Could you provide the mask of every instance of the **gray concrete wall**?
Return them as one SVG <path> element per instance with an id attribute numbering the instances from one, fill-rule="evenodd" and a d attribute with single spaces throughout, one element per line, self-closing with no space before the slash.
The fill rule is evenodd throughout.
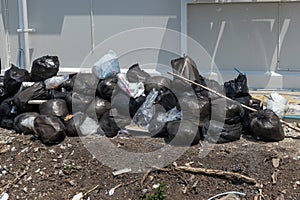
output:
<path id="1" fill-rule="evenodd" d="M 275 2 L 261 3 L 226 3 L 222 4 L 218 3 L 201 3 L 195 4 L 194 2 L 187 5 L 187 33 L 191 37 L 204 48 L 211 57 L 211 63 L 207 62 L 201 63 L 201 59 L 196 57 L 198 53 L 195 49 L 195 45 L 187 43 L 189 55 L 199 60 L 198 67 L 200 70 L 207 71 L 210 67 L 215 71 L 220 73 L 223 80 L 233 79 L 236 76 L 235 67 L 247 73 L 250 87 L 272 89 L 295 88 L 300 88 L 295 81 L 296 77 L 299 77 L 300 65 L 298 54 L 300 50 L 300 40 L 298 37 L 300 34 L 299 14 L 300 2 L 285 2 L 279 3 Z"/>
<path id="2" fill-rule="evenodd" d="M 132 29 L 146 27 L 158 27 L 167 28 L 180 31 L 180 0 L 128 0 L 124 1 L 118 0 L 92 0 L 93 24 L 91 16 L 91 0 L 30 0 L 28 2 L 29 26 L 36 29 L 36 32 L 30 35 L 30 42 L 32 59 L 47 54 L 54 54 L 59 56 L 62 66 L 68 68 L 79 67 L 85 58 L 93 48 L 93 43 L 95 47 L 102 42 L 114 35 Z M 169 63 L 170 56 L 162 56 L 160 51 L 159 56 L 156 50 L 147 54 L 139 53 L 132 55 L 128 55 L 122 62 L 122 67 L 129 67 L 128 65 L 138 62 L 153 62 L 153 58 L 158 57 L 160 63 Z M 149 36 L 145 36 L 145 40 L 150 39 Z M 151 68 L 156 68 L 156 66 L 148 66 Z M 179 40 L 177 47 L 179 50 Z M 99 53 L 98 57 L 103 56 Z M 122 46 L 122 42 L 118 45 Z"/>
<path id="3" fill-rule="evenodd" d="M 180 31 L 180 0 L 127 0 L 125 1 L 119 0 L 33 0 L 28 0 L 28 7 L 29 27 L 37 30 L 29 35 L 31 61 L 38 57 L 47 54 L 51 54 L 58 55 L 60 59 L 62 68 L 78 68 L 86 57 L 94 47 L 116 34 L 132 29 L 146 27 L 155 27 L 168 28 L 173 30 Z M 9 40 L 11 48 L 11 62 L 16 64 L 18 57 L 18 11 L 17 0 L 8 0 L 9 23 L 7 28 L 9 32 Z M 128 65 L 138 62 L 156 62 L 152 59 L 157 58 L 159 63 L 168 64 L 173 55 L 168 53 L 154 51 L 148 52 L 148 56 L 142 52 L 128 55 L 124 57 L 122 67 L 129 67 Z M 180 46 L 180 41 L 177 41 L 176 47 L 179 52 Z M 148 65 L 149 68 L 154 69 L 158 67 Z M 3 29 L 0 24 L 0 34 L 2 34 Z M 0 35 L 1 44 L 4 37 Z M 145 36 L 145 40 L 150 39 L 149 36 Z M 5 0 L 1 0 L 2 5 Z M 2 44 L 0 50 L 2 54 Z M 140 59 L 134 59 L 135 56 Z M 99 57 L 103 56 L 99 54 Z"/>

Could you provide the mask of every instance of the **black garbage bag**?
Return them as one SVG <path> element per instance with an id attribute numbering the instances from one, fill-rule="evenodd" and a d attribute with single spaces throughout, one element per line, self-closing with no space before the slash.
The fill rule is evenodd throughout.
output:
<path id="1" fill-rule="evenodd" d="M 3 128 L 9 129 L 13 129 L 14 127 L 14 119 L 19 113 L 18 109 L 17 108 L 14 103 L 13 98 L 8 98 L 4 100 L 3 100 L 1 104 L 0 105 L 0 126 Z"/>
<path id="2" fill-rule="evenodd" d="M 61 118 L 59 119 L 63 119 L 69 114 L 66 102 L 62 99 L 51 99 L 53 100 L 48 100 L 48 101 L 43 103 L 39 105 L 40 114 L 43 115 L 55 116 Z"/>
<path id="3" fill-rule="evenodd" d="M 133 118 L 137 111 L 140 107 L 145 101 L 146 100 L 146 96 L 142 95 L 136 98 L 131 97 L 129 103 L 129 109 L 130 117 Z"/>
<path id="4" fill-rule="evenodd" d="M 126 126 L 131 124 L 132 122 L 131 118 L 127 116 L 119 114 L 117 110 L 113 108 L 109 110 L 109 115 L 111 118 L 112 116 L 115 123 L 116 123 L 120 130 L 121 129 L 125 129 Z"/>
<path id="5" fill-rule="evenodd" d="M 184 56 L 186 57 L 182 57 L 172 60 L 171 59 L 171 64 L 173 71 L 173 72 L 190 80 L 195 81 L 201 82 L 201 78 L 196 65 L 194 61 L 188 56 Z M 174 80 L 179 78 L 174 77 Z"/>
<path id="6" fill-rule="evenodd" d="M 201 96 L 197 97 L 185 96 L 187 97 L 183 97 L 179 98 L 180 108 L 183 114 L 183 118 L 186 119 L 188 119 L 194 122 L 194 123 L 198 123 L 199 126 L 203 126 L 208 120 L 209 122 L 211 111 L 211 105 L 209 99 L 206 97 Z"/>
<path id="7" fill-rule="evenodd" d="M 33 62 L 31 70 L 31 80 L 35 82 L 43 81 L 54 76 L 56 76 L 59 70 L 59 64 L 60 66 L 59 60 L 57 56 L 51 56 L 47 55 L 36 59 Z"/>
<path id="8" fill-rule="evenodd" d="M 249 106 L 251 99 L 252 98 L 250 94 L 248 95 L 246 95 L 242 97 L 234 98 L 232 98 L 236 101 L 237 101 L 242 104 L 245 105 Z"/>
<path id="9" fill-rule="evenodd" d="M 33 100 L 45 100 L 49 98 L 50 96 L 49 91 L 45 89 L 45 84 L 42 82 L 37 82 L 30 87 L 25 89 L 25 90 L 18 92 L 14 97 L 14 102 L 18 109 L 22 111 L 27 111 L 31 109 L 32 108 L 29 104 L 28 106 L 28 101 Z"/>
<path id="10" fill-rule="evenodd" d="M 138 64 L 135 64 L 131 66 L 128 70 L 126 74 L 126 76 L 129 82 L 133 83 L 140 82 L 145 82 L 149 77 L 150 79 L 150 75 L 146 72 L 141 69 Z"/>
<path id="11" fill-rule="evenodd" d="M 257 139 L 260 140 L 268 142 L 274 142 L 283 140 L 285 136 L 283 128 L 279 118 L 272 110 L 266 109 L 264 110 L 259 110 L 250 114 L 250 131 L 252 136 Z"/>
<path id="12" fill-rule="evenodd" d="M 227 97 L 232 98 L 236 98 L 246 96 L 250 95 L 249 94 L 249 89 L 247 83 L 247 77 L 241 73 L 239 73 L 238 77 L 234 79 L 224 83 L 224 87 L 225 91 Z"/>
<path id="13" fill-rule="evenodd" d="M 0 106 L 0 126 L 3 128 L 9 129 L 13 129 L 14 127 L 14 118 L 20 113 L 18 109 L 17 108 L 14 103 L 13 98 L 8 98 L 3 101 Z"/>
<path id="14" fill-rule="evenodd" d="M 67 136 L 71 137 L 80 136 L 85 136 L 93 134 L 103 134 L 103 132 L 100 127 L 97 121 L 85 114 L 81 112 L 78 112 L 74 114 L 71 119 L 69 119 L 66 123 L 66 132 Z"/>
<path id="15" fill-rule="evenodd" d="M 95 96 L 97 85 L 99 81 L 98 78 L 97 80 L 93 74 L 87 74 L 79 73 L 81 74 L 77 74 L 76 79 L 75 77 L 73 88 L 73 92 L 75 92 L 79 94 L 91 96 Z"/>
<path id="16" fill-rule="evenodd" d="M 95 97 L 95 98 L 91 103 L 88 108 L 86 112 L 89 116 L 94 114 L 94 112 L 99 120 L 100 118 L 103 114 L 111 109 L 111 103 L 104 99 L 98 98 L 100 97 Z"/>
<path id="17" fill-rule="evenodd" d="M 263 105 L 262 105 L 260 100 L 259 99 L 251 98 L 249 102 L 248 106 L 256 110 L 262 110 L 263 109 Z"/>
<path id="18" fill-rule="evenodd" d="M 13 98 L 9 98 L 7 99 L 6 99 L 1 103 L 0 108 L 0 116 L 12 118 L 16 117 L 19 113 L 19 112 L 16 106 L 15 105 L 14 100 Z"/>
<path id="19" fill-rule="evenodd" d="M 11 130 L 15 129 L 14 128 L 14 120 L 12 118 L 4 117 L 2 118 L 1 119 L 0 126 L 3 128 Z"/>
<path id="20" fill-rule="evenodd" d="M 23 113 L 17 116 L 14 120 L 14 128 L 17 133 L 30 134 L 34 134 L 34 121 L 37 116 L 39 116 L 39 113 L 33 112 L 26 112 L 28 113 Z"/>
<path id="21" fill-rule="evenodd" d="M 250 114 L 254 112 L 247 109 L 243 109 L 245 110 L 245 114 L 242 121 L 243 129 L 243 134 L 249 135 L 251 134 L 250 131 Z M 244 104 L 256 110 L 262 110 L 263 108 L 261 104 L 261 101 L 257 99 L 255 99 L 251 97 L 248 104 Z M 241 98 L 243 98 L 242 96 Z"/>
<path id="22" fill-rule="evenodd" d="M 168 111 L 175 107 L 178 107 L 179 105 L 178 100 L 175 95 L 175 94 L 171 92 L 172 91 L 166 88 L 162 88 L 159 92 L 157 97 L 155 101 L 158 104 L 163 106 L 166 111 Z"/>
<path id="23" fill-rule="evenodd" d="M 199 74 L 197 67 L 195 63 L 189 56 L 184 56 L 186 57 L 182 57 L 172 60 L 171 61 L 172 68 L 174 73 L 184 77 L 190 80 L 200 84 L 204 86 L 206 86 L 205 80 L 204 77 Z M 201 87 L 200 86 L 192 85 L 193 88 L 196 93 L 200 95 L 208 97 L 208 92 Z M 175 80 L 180 78 L 174 77 L 174 81 Z"/>
<path id="24" fill-rule="evenodd" d="M 30 81 L 30 77 L 28 71 L 24 69 L 21 69 L 13 65 L 12 64 L 11 68 L 6 71 L 4 75 L 4 87 L 7 92 L 9 95 L 13 95 L 17 93 L 19 90 L 21 86 L 22 82 L 29 81 Z"/>
<path id="25" fill-rule="evenodd" d="M 118 87 L 116 87 L 116 88 L 113 92 L 111 99 L 111 105 L 112 109 L 116 109 L 119 114 L 122 115 L 130 117 L 129 110 L 129 105 L 130 99 L 129 95 L 122 90 Z"/>
<path id="26" fill-rule="evenodd" d="M 102 98 L 111 102 L 111 99 L 113 92 L 117 85 L 117 78 L 115 77 L 111 77 L 99 81 L 98 86 L 97 84 L 97 89 L 96 93 L 98 97 Z"/>
<path id="27" fill-rule="evenodd" d="M 36 133 L 42 142 L 43 143 L 49 145 L 57 144 L 63 141 L 66 135 L 65 132 L 65 127 L 61 120 L 57 117 L 53 116 L 40 115 L 35 118 L 34 123 L 34 129 Z"/>
<path id="28" fill-rule="evenodd" d="M 213 120 L 226 123 L 227 124 L 234 124 L 239 123 L 241 122 L 243 118 L 245 113 L 243 108 L 239 102 L 235 101 L 231 101 L 223 99 L 217 99 L 211 102 L 211 120 Z"/>
<path id="29" fill-rule="evenodd" d="M 184 81 L 180 79 L 174 79 L 171 84 L 171 90 L 177 98 L 191 96 L 196 96 L 195 92 L 192 86 L 188 84 Z"/>
<path id="30" fill-rule="evenodd" d="M 179 121 L 172 121 L 167 123 L 167 133 L 166 142 L 172 145 L 177 146 L 187 146 L 194 145 L 198 144 L 201 137 L 201 133 L 198 126 L 192 122 L 188 121 L 184 121 L 177 120 Z"/>
<path id="31" fill-rule="evenodd" d="M 67 105 L 69 112 L 70 113 L 82 112 L 86 112 L 87 109 L 91 103 L 94 99 L 96 97 L 90 96 L 88 96 L 83 94 L 79 94 L 75 92 L 71 93 L 69 93 L 65 99 L 65 101 Z"/>
<path id="32" fill-rule="evenodd" d="M 225 94 L 224 87 L 224 86 L 219 84 L 217 81 L 204 78 L 206 86 L 211 89 L 221 94 Z M 208 91 L 209 98 L 212 100 L 220 98 L 220 96 Z"/>
<path id="33" fill-rule="evenodd" d="M 102 116 L 99 123 L 100 123 L 100 126 L 104 133 L 107 137 L 112 137 L 116 136 L 118 132 L 120 129 L 115 121 L 113 116 L 110 116 L 109 112 L 107 112 L 102 115 Z"/>
<path id="34" fill-rule="evenodd" d="M 206 126 L 203 126 L 202 131 L 203 136 L 205 139 L 206 140 L 211 143 L 225 143 L 234 141 L 239 140 L 242 133 L 242 124 L 240 123 L 233 124 L 229 125 L 230 124 L 225 124 L 221 122 L 213 120 L 211 120 L 204 125 Z"/>
<path id="35" fill-rule="evenodd" d="M 70 74 L 69 76 L 70 78 L 62 83 L 59 87 L 59 89 L 69 91 L 73 91 L 74 84 L 77 76 L 77 74 Z"/>
<path id="36" fill-rule="evenodd" d="M 145 94 L 146 94 L 150 93 L 153 89 L 154 88 L 158 91 L 164 88 L 171 88 L 171 80 L 169 78 L 161 76 L 154 76 L 147 79 L 144 84 L 145 90 Z"/>
<path id="37" fill-rule="evenodd" d="M 81 112 L 76 112 L 78 113 L 74 113 L 71 119 L 69 119 L 66 123 L 66 135 L 70 137 L 75 137 L 80 135 L 79 131 L 80 131 L 79 127 L 82 123 L 86 116 L 85 114 Z"/>
<path id="38" fill-rule="evenodd" d="M 1 87 L 0 85 L 0 105 L 1 103 L 1 102 L 7 98 L 8 96 L 8 94 L 4 87 Z"/>
<path id="39" fill-rule="evenodd" d="M 50 99 L 65 99 L 69 93 L 70 92 L 62 92 L 52 89 L 50 90 L 49 91 L 50 95 Z"/>

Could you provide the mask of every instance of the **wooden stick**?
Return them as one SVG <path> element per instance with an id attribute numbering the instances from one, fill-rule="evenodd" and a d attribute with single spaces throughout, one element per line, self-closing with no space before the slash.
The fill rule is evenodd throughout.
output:
<path id="1" fill-rule="evenodd" d="M 149 169 L 143 176 L 140 183 L 141 187 L 145 186 L 144 185 L 144 183 L 147 178 L 151 172 L 151 169 Z"/>
<path id="2" fill-rule="evenodd" d="M 136 179 L 134 180 L 133 180 L 127 183 L 121 183 L 114 187 L 115 188 L 110 189 L 111 192 L 111 190 L 114 191 L 119 188 L 122 187 L 124 187 L 134 183 L 138 181 L 140 179 Z"/>
<path id="3" fill-rule="evenodd" d="M 226 96 L 215 91 L 207 87 L 193 81 L 179 75 L 172 72 L 166 72 L 169 74 L 173 76 L 181 79 L 198 86 L 211 92 L 221 97 L 231 101 L 235 101 L 231 99 Z M 300 132 L 300 128 L 294 126 L 280 119 L 280 122 L 290 128 L 296 131 Z M 251 111 L 257 111 L 257 110 L 243 104 L 241 104 L 241 106 Z"/>
<path id="4" fill-rule="evenodd" d="M 1 189 L 0 194 L 1 196 L 5 191 L 6 193 L 6 189 L 7 191 L 12 185 L 17 183 L 22 177 L 26 175 L 27 171 L 24 171 L 22 174 L 17 177 L 11 182 L 6 185 Z"/>
<path id="5" fill-rule="evenodd" d="M 83 199 L 85 197 L 91 192 L 95 190 L 100 186 L 98 185 L 96 185 L 96 186 L 84 193 L 80 199 Z"/>
<path id="6" fill-rule="evenodd" d="M 225 177 L 232 180 L 236 180 L 236 179 L 252 184 L 257 184 L 257 181 L 254 179 L 244 175 L 238 173 L 230 172 L 219 170 L 210 169 L 202 168 L 198 168 L 182 166 L 179 166 L 174 169 L 193 173 L 199 173 L 207 175 L 214 176 Z"/>

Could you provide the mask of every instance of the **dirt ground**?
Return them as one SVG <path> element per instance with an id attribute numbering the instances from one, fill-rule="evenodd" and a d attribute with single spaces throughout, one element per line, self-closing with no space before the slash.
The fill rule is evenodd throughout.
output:
<path id="1" fill-rule="evenodd" d="M 240 199 L 253 199 L 280 200 L 285 199 L 300 200 L 300 139 L 287 138 L 279 143 L 267 143 L 254 141 L 248 137 L 244 136 L 238 141 L 226 144 L 215 145 L 208 155 L 202 158 L 198 155 L 203 146 L 203 142 L 195 146 L 190 147 L 182 156 L 175 161 L 178 166 L 189 166 L 220 170 L 239 173 L 255 179 L 259 184 L 251 184 L 238 180 L 231 180 L 225 177 L 219 177 L 173 170 L 175 163 L 166 165 L 166 169 L 172 169 L 167 171 L 154 170 L 146 176 L 145 173 L 126 173 L 116 176 L 111 173 L 115 170 L 104 165 L 94 157 L 85 147 L 80 138 L 67 138 L 60 144 L 52 146 L 46 146 L 29 135 L 18 135 L 11 131 L 0 129 L 0 187 L 9 194 L 9 199 L 41 199 L 45 200 L 62 199 L 71 199 L 80 192 L 87 195 L 82 199 L 140 199 L 145 194 L 151 195 L 155 193 L 154 185 L 160 183 L 164 184 L 163 193 L 167 199 L 172 199 L 204 200 L 223 192 L 234 191 L 245 193 L 247 197 L 240 197 Z M 147 152 L 153 151 L 165 145 L 163 139 L 159 138 L 132 137 L 126 138 L 120 137 L 110 139 L 118 148 L 134 152 Z M 118 187 L 110 197 L 109 191 L 117 185 Z"/>

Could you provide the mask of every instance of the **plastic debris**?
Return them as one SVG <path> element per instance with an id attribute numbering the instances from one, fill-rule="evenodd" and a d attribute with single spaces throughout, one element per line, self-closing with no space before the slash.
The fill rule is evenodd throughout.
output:
<path id="1" fill-rule="evenodd" d="M 155 100 L 158 95 L 158 90 L 157 92 L 154 88 L 148 95 L 145 102 L 142 105 L 138 110 L 133 118 L 133 122 L 137 125 L 147 128 L 153 116 L 155 111 L 153 105 Z"/>
<path id="2" fill-rule="evenodd" d="M 112 50 L 109 50 L 107 54 L 106 54 L 95 63 L 92 69 L 93 72 L 95 76 L 99 79 L 103 79 L 114 76 L 119 73 L 120 73 L 120 70 L 118 58 L 117 54 Z"/>
<path id="3" fill-rule="evenodd" d="M 129 82 L 124 74 L 119 73 L 117 76 L 118 80 L 118 86 L 126 93 L 131 97 L 136 98 L 140 96 L 144 93 L 144 84 L 142 82 L 132 83 Z"/>
<path id="4" fill-rule="evenodd" d="M 288 100 L 286 99 L 282 96 L 277 93 L 273 93 L 275 92 L 271 93 L 269 97 L 268 98 L 267 105 L 267 109 L 269 109 L 273 111 L 281 118 L 283 118 L 285 114 L 288 110 L 289 108 L 288 104 Z"/>
<path id="5" fill-rule="evenodd" d="M 79 193 L 74 196 L 73 196 L 72 200 L 81 200 L 83 197 L 83 193 L 81 192 Z"/>
<path id="6" fill-rule="evenodd" d="M 131 172 L 131 169 L 129 168 L 125 168 L 117 171 L 115 171 L 112 173 L 115 177 L 116 176 L 126 173 Z"/>
<path id="7" fill-rule="evenodd" d="M 0 197 L 0 200 L 8 200 L 9 198 L 9 197 L 8 193 L 4 192 L 3 192 Z"/>

